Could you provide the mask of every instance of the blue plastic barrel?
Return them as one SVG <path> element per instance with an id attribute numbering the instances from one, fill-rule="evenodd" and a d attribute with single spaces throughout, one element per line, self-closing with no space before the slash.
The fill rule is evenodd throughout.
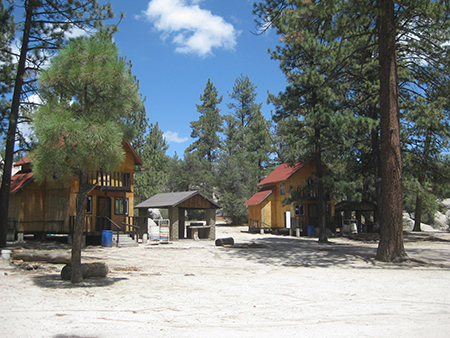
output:
<path id="1" fill-rule="evenodd" d="M 315 228 L 314 225 L 309 225 L 307 228 L 307 233 L 309 237 L 314 237 L 315 232 Z"/>
<path id="2" fill-rule="evenodd" d="M 112 245 L 112 240 L 113 234 L 112 230 L 103 230 L 102 232 L 102 236 L 101 245 L 104 247 L 111 247 Z"/>

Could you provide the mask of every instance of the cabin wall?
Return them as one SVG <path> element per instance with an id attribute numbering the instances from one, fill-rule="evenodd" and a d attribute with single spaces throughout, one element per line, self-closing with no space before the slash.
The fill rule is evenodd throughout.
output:
<path id="1" fill-rule="evenodd" d="M 69 213 L 68 206 L 69 186 L 60 184 L 39 184 L 32 180 L 25 188 L 18 192 L 11 195 L 10 200 L 9 216 L 18 222 L 17 230 L 24 233 L 37 232 L 64 233 L 68 231 Z"/>
<path id="2" fill-rule="evenodd" d="M 290 188 L 304 188 L 307 184 L 308 178 L 313 177 L 316 169 L 314 165 L 309 162 L 286 181 L 284 181 L 285 187 L 285 194 L 281 195 L 282 190 L 280 187 L 283 182 L 278 182 L 275 187 L 271 195 L 259 205 L 251 206 L 248 207 L 249 219 L 256 220 L 260 220 L 264 222 L 269 226 L 273 228 L 285 228 L 285 212 L 290 211 L 293 218 L 295 213 L 294 206 L 295 204 L 300 203 L 305 205 L 305 217 L 315 216 L 312 213 L 317 209 L 312 206 L 317 205 L 317 200 L 308 200 L 300 201 L 285 205 L 284 201 L 289 195 Z M 332 198 L 329 202 L 331 210 L 331 215 L 334 215 L 334 203 Z M 323 170 L 325 170 L 326 166 L 323 166 Z"/>
<path id="3" fill-rule="evenodd" d="M 30 233 L 44 232 L 51 233 L 69 233 L 70 216 L 75 216 L 76 212 L 77 194 L 79 190 L 78 180 L 74 178 L 68 184 L 54 183 L 37 184 L 34 180 L 30 182 L 20 191 L 10 195 L 9 218 L 14 219 L 17 223 L 16 229 L 21 232 Z M 92 190 L 89 194 L 92 198 L 92 205 L 91 212 L 86 216 L 97 216 L 99 198 L 107 196 L 110 200 L 111 219 L 120 226 L 125 221 L 127 216 L 134 216 L 134 175 L 135 159 L 131 153 L 126 151 L 126 155 L 124 160 L 116 171 L 128 172 L 131 173 L 131 192 L 115 191 L 109 191 L 106 193 L 97 189 Z M 117 213 L 115 207 L 115 198 L 128 198 L 128 212 L 126 215 Z M 23 168 L 30 165 L 26 163 Z"/>

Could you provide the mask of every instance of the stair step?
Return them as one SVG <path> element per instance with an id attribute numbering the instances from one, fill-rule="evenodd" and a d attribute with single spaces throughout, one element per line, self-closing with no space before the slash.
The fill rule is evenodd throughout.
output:
<path id="1" fill-rule="evenodd" d="M 138 246 L 138 243 L 129 236 L 130 235 L 124 234 L 120 234 L 119 237 L 119 247 L 134 247 Z M 113 242 L 116 246 L 117 245 L 117 235 L 113 236 Z"/>

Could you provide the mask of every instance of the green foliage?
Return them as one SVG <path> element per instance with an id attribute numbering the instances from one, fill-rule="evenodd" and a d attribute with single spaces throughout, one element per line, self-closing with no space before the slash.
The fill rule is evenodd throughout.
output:
<path id="1" fill-rule="evenodd" d="M 220 140 L 219 133 L 222 132 L 222 123 L 223 123 L 218 106 L 222 101 L 222 96 L 218 97 L 218 92 L 210 79 L 208 79 L 204 92 L 205 93 L 199 97 L 203 104 L 197 105 L 197 110 L 200 114 L 199 120 L 191 122 L 191 129 L 192 127 L 191 137 L 197 140 L 185 151 L 192 152 L 196 152 L 199 157 L 206 158 L 211 165 L 211 171 L 212 169 L 212 165 L 217 156 L 217 152 L 220 147 Z"/>
<path id="2" fill-rule="evenodd" d="M 0 2 L 0 138 L 2 138 L 7 126 L 7 117 L 11 104 L 7 99 L 6 94 L 11 92 L 13 87 L 13 77 L 14 65 L 12 61 L 11 47 L 15 32 L 15 27 L 12 14 L 13 6 L 6 7 L 2 0 Z"/>
<path id="3" fill-rule="evenodd" d="M 117 48 L 106 36 L 99 34 L 89 38 L 83 37 L 71 40 L 67 46 L 52 60 L 50 68 L 43 72 L 40 79 L 40 92 L 45 104 L 36 112 L 34 129 L 38 141 L 33 168 L 36 178 L 43 180 L 52 176 L 64 181 L 87 170 L 101 169 L 107 171 L 116 170 L 125 155 L 121 144 L 130 127 L 127 123 L 127 116 L 142 104 L 137 85 L 125 60 L 119 58 Z"/>
<path id="4" fill-rule="evenodd" d="M 145 138 L 141 148 L 136 149 L 144 164 L 141 166 L 136 167 L 134 179 L 134 191 L 135 205 L 147 199 L 156 194 L 167 191 L 170 158 L 165 154 L 169 146 L 163 136 L 163 132 L 159 128 L 158 123 L 154 124 L 156 125 L 150 124 L 148 133 Z"/>
<path id="5" fill-rule="evenodd" d="M 219 202 L 225 215 L 233 218 L 233 224 L 240 224 L 248 217 L 247 208 L 242 204 L 257 191 L 257 184 L 267 173 L 267 168 L 270 164 L 270 154 L 273 150 L 270 132 L 270 125 L 261 114 L 261 104 L 256 103 L 256 88 L 247 76 L 242 75 L 236 79 L 233 90 L 230 94 L 232 101 L 228 106 L 232 113 L 225 116 L 224 138 L 219 157 L 217 167 L 218 176 L 217 181 Z"/>

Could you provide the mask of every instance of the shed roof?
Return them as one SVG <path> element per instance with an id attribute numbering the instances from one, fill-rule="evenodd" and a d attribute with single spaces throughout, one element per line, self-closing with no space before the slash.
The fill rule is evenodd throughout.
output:
<path id="1" fill-rule="evenodd" d="M 177 206 L 189 208 L 208 209 L 210 208 L 217 209 L 221 207 L 215 203 L 201 194 L 197 191 L 186 191 L 182 192 L 162 193 L 155 195 L 134 207 L 138 209 L 160 208 L 177 207 Z M 195 197 L 200 203 L 193 205 L 186 202 L 191 199 L 193 200 Z"/>
<path id="2" fill-rule="evenodd" d="M 280 165 L 265 178 L 258 184 L 260 186 L 273 183 L 284 181 L 286 180 L 294 174 L 306 164 L 309 162 L 307 161 L 301 163 L 300 162 L 296 163 L 292 166 L 288 163 L 285 163 Z"/>
<path id="3" fill-rule="evenodd" d="M 272 186 L 264 188 L 256 193 L 248 200 L 243 204 L 245 205 L 257 205 L 264 201 L 268 196 L 272 193 L 275 186 Z"/>

